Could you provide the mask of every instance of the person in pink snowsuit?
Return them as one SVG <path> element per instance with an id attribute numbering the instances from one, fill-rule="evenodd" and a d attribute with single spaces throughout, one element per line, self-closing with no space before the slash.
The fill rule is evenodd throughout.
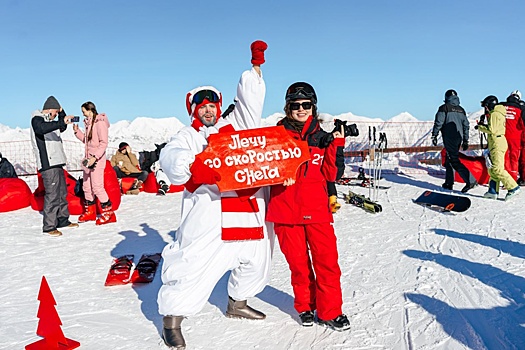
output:
<path id="1" fill-rule="evenodd" d="M 107 116 L 103 113 L 99 114 L 94 103 L 89 101 L 81 106 L 82 112 L 85 118 L 84 120 L 85 132 L 82 131 L 76 123 L 73 127 L 75 136 L 85 144 L 85 150 L 84 159 L 82 163 L 83 177 L 83 189 L 85 197 L 85 208 L 84 212 L 79 218 L 79 222 L 93 221 L 96 220 L 97 225 L 105 224 L 111 222 L 116 222 L 116 218 L 113 212 L 109 197 L 104 187 L 104 172 L 106 164 L 106 150 L 108 143 L 108 136 L 109 122 Z M 96 219 L 95 196 L 101 202 L 102 214 L 100 218 Z"/>

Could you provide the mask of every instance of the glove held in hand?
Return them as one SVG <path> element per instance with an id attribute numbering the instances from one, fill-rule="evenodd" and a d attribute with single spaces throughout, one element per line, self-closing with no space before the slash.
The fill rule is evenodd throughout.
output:
<path id="1" fill-rule="evenodd" d="M 264 63 L 265 62 L 264 51 L 267 49 L 268 45 L 263 41 L 257 40 L 252 43 L 250 47 L 252 55 L 251 63 L 255 65 L 260 65 Z"/>
<path id="2" fill-rule="evenodd" d="M 194 184 L 210 184 L 208 185 L 216 184 L 221 178 L 220 174 L 216 171 L 208 166 L 204 164 L 202 160 L 198 158 L 196 158 L 191 167 L 189 171 L 193 174 L 191 178 Z"/>

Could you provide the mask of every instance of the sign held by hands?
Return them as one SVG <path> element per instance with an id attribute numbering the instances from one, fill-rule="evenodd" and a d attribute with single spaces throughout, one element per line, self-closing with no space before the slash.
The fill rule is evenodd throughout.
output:
<path id="1" fill-rule="evenodd" d="M 204 164 L 218 172 L 221 176 L 221 180 L 216 183 L 221 192 L 279 184 L 290 178 L 295 179 L 297 168 L 303 163 L 310 159 L 309 149 L 306 141 L 296 140 L 291 137 L 283 126 L 261 128 L 213 134 L 208 139 L 209 144 L 204 151 L 196 156 L 202 160 Z"/>

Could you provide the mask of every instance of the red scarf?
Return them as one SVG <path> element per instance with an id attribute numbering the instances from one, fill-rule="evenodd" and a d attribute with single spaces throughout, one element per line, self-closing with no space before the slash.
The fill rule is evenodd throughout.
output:
<path id="1" fill-rule="evenodd" d="M 264 238 L 263 219 L 259 213 L 260 212 L 255 194 L 260 188 L 250 188 L 248 189 L 226 192 L 221 194 L 222 230 L 222 240 L 227 241 L 257 240 Z M 192 193 L 202 184 L 195 184 L 192 176 L 185 185 L 188 191 Z M 191 126 L 197 131 L 204 126 L 198 118 L 194 118 Z M 230 123 L 218 129 L 219 133 L 234 131 L 233 127 Z"/>

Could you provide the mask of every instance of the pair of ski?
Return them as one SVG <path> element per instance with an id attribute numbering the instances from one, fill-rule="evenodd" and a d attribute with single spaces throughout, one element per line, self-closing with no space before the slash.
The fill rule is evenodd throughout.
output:
<path id="1" fill-rule="evenodd" d="M 367 188 L 376 188 L 382 190 L 386 190 L 391 188 L 391 186 L 374 185 L 374 182 L 371 182 L 370 179 L 366 179 L 362 180 L 357 178 L 345 178 L 343 177 L 336 181 L 336 184 L 348 186 L 357 186 Z"/>
<path id="2" fill-rule="evenodd" d="M 143 283 L 149 283 L 153 281 L 157 268 L 161 259 L 161 253 L 157 253 L 153 254 L 143 254 L 133 270 L 133 265 L 134 255 L 126 255 L 115 258 L 113 261 L 106 277 L 105 286 L 109 286 L 122 285 L 130 283 L 136 284 Z"/>
<path id="3" fill-rule="evenodd" d="M 351 191 L 344 195 L 344 199 L 347 204 L 351 204 L 361 208 L 368 212 L 373 213 L 377 213 L 382 212 L 382 207 L 379 203 L 375 202 L 368 198 L 364 196 Z"/>

